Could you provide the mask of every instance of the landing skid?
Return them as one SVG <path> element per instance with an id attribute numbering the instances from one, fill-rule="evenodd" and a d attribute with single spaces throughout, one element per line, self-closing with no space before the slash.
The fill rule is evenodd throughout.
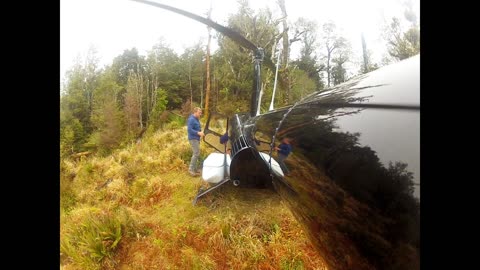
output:
<path id="1" fill-rule="evenodd" d="M 231 180 L 229 179 L 231 178 L 227 177 L 226 178 L 222 180 L 214 186 L 207 188 L 209 189 L 203 190 L 202 186 L 201 188 L 200 188 L 196 196 L 193 201 L 193 205 L 196 205 L 198 199 L 202 196 L 216 189 L 222 185 Z"/>

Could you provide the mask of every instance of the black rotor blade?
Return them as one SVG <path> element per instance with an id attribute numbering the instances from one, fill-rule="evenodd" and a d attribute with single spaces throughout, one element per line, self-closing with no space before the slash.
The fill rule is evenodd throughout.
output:
<path id="1" fill-rule="evenodd" d="M 217 31 L 230 38 L 242 46 L 253 51 L 257 50 L 258 47 L 238 33 L 238 32 L 214 22 L 211 20 L 183 10 L 177 8 L 162 4 L 150 1 L 140 0 L 131 0 L 138 2 L 169 10 L 176 13 L 180 14 L 204 24 L 211 27 Z"/>

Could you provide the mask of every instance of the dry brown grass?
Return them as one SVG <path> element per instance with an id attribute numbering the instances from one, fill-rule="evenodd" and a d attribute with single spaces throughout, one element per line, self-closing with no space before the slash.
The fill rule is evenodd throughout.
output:
<path id="1" fill-rule="evenodd" d="M 66 237 L 67 229 L 78 224 L 86 213 L 95 209 L 121 209 L 128 214 L 131 224 L 125 227 L 120 243 L 109 259 L 99 264 L 91 264 L 94 269 L 326 269 L 324 262 L 307 238 L 305 233 L 276 193 L 268 189 L 243 189 L 227 185 L 200 199 L 196 206 L 192 206 L 192 201 L 199 187 L 204 184 L 199 177 L 193 178 L 186 173 L 187 165 L 191 154 L 190 147 L 186 138 L 186 130 L 183 128 L 178 130 L 158 132 L 138 143 L 116 152 L 105 158 L 92 157 L 79 161 L 65 161 L 62 167 L 62 174 L 71 176 L 63 178 L 65 189 L 61 196 L 71 196 L 75 198 L 69 211 L 61 210 L 61 237 Z M 62 260 L 61 269 L 80 269 L 73 260 Z M 201 144 L 201 150 L 204 158 L 211 150 Z"/>

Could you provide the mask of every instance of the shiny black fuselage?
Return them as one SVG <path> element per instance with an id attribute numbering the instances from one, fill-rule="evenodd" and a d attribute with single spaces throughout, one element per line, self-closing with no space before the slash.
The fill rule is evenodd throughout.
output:
<path id="1" fill-rule="evenodd" d="M 289 205 L 297 219 L 304 225 L 309 236 L 325 258 L 331 269 L 388 269 L 394 266 L 398 269 L 419 269 L 420 135 L 420 120 L 419 55 L 406 60 L 357 77 L 326 91 L 316 92 L 293 105 L 253 117 L 246 115 L 235 115 L 230 121 L 230 135 L 232 146 L 231 178 L 240 180 L 242 184 L 259 186 L 272 185 Z M 262 158 L 259 153 L 268 154 L 273 160 L 278 161 L 278 155 L 274 148 L 285 136 L 292 140 L 293 151 L 284 162 L 291 173 L 284 174 L 272 169 L 271 160 Z"/>

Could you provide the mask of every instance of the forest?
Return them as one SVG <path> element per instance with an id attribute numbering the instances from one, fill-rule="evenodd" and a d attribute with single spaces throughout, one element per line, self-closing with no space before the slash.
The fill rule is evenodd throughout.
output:
<path id="1" fill-rule="evenodd" d="M 198 43 L 178 54 L 163 41 L 154 45 L 147 55 L 139 55 L 137 48 L 126 48 L 122 54 L 114 58 L 111 64 L 101 68 L 94 46 L 90 48 L 84 59 L 79 59 L 67 72 L 61 88 L 60 103 L 61 157 L 83 152 L 108 153 L 112 150 L 126 145 L 146 132 L 151 133 L 164 125 L 172 112 L 187 117 L 194 105 L 206 110 L 205 118 L 212 111 L 230 115 L 234 112 L 247 112 L 252 91 L 253 74 L 252 53 L 221 34 L 205 29 L 212 35 L 217 35 L 219 49 L 210 56 L 210 37 L 206 45 Z M 380 63 L 373 63 L 365 41 L 363 55 L 353 55 L 351 45 L 353 41 L 341 36 L 334 22 L 330 21 L 323 25 L 301 18 L 290 24 L 286 18 L 274 18 L 270 9 L 251 10 L 247 1 L 239 1 L 238 12 L 229 17 L 228 26 L 264 49 L 266 61 L 262 67 L 262 97 L 261 112 L 267 111 L 272 95 L 276 68 L 265 63 L 278 63 L 278 90 L 275 97 L 275 108 L 291 104 L 312 92 L 319 91 L 343 82 L 356 75 L 366 73 L 391 62 L 401 60 L 420 53 L 420 32 L 416 16 L 410 8 L 405 8 L 405 18 L 390 18 L 381 35 L 387 45 L 384 61 Z M 295 59 L 290 59 L 292 45 L 300 46 L 300 55 Z M 350 76 L 346 69 L 347 63 L 355 67 Z M 279 1 L 280 9 L 287 14 L 284 1 Z M 354 59 L 362 59 L 361 63 Z"/>

